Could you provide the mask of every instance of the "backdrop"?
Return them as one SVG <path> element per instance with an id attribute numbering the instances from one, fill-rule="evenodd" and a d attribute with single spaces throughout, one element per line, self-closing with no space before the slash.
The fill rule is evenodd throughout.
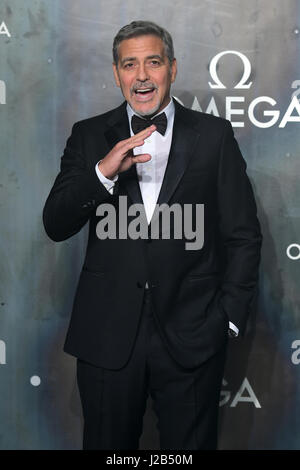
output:
<path id="1" fill-rule="evenodd" d="M 0 255 L 0 449 L 77 449 L 81 448 L 82 416 L 75 376 L 75 359 L 62 351 L 76 284 L 83 259 L 87 230 L 62 243 L 54 243 L 47 238 L 42 225 L 42 208 L 59 168 L 60 158 L 74 122 L 106 111 L 120 104 L 122 97 L 112 78 L 112 40 L 119 29 L 133 20 L 144 19 L 155 21 L 168 29 L 173 36 L 179 71 L 172 92 L 186 107 L 226 117 L 231 120 L 244 157 L 255 192 L 264 239 L 260 277 L 260 291 L 256 309 L 243 340 L 231 341 L 220 403 L 220 449 L 300 449 L 300 358 L 299 277 L 300 255 L 299 221 L 300 213 L 299 155 L 300 89 L 299 0 L 188 0 L 153 0 L 149 2 L 114 0 L 0 0 L 0 120 L 1 138 L 0 211 L 1 230 Z M 145 428 L 141 441 L 142 449 L 158 449 L 156 421 L 149 403 L 145 417 Z"/>

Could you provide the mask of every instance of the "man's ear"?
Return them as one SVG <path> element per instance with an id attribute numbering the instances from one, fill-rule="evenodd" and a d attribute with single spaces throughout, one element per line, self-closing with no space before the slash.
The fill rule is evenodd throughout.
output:
<path id="1" fill-rule="evenodd" d="M 115 63 L 113 63 L 113 72 L 115 80 L 115 82 L 118 87 L 120 87 L 120 83 L 118 71 L 117 67 Z"/>
<path id="2" fill-rule="evenodd" d="M 177 73 L 177 62 L 175 57 L 172 62 L 171 69 L 171 83 L 173 83 L 175 81 Z"/>

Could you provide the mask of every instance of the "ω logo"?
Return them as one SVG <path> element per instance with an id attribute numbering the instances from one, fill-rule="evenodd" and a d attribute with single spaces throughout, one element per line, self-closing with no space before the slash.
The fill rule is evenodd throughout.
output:
<path id="1" fill-rule="evenodd" d="M 218 54 L 211 60 L 209 70 L 211 76 L 215 83 L 208 82 L 210 87 L 216 89 L 225 89 L 226 87 L 220 80 L 217 74 L 217 66 L 219 59 L 223 56 L 228 54 L 232 54 L 236 55 L 241 59 L 244 66 L 244 72 L 242 77 L 238 84 L 235 85 L 234 89 L 248 89 L 252 86 L 252 82 L 246 83 L 250 76 L 251 72 L 251 65 L 249 59 L 243 54 L 237 51 L 231 50 L 227 51 L 223 51 Z"/>

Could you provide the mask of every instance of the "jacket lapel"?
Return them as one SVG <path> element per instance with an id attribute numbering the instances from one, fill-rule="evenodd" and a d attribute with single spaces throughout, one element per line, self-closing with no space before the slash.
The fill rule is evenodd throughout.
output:
<path id="1" fill-rule="evenodd" d="M 158 205 L 168 202 L 172 196 L 180 182 L 191 158 L 193 154 L 194 148 L 198 140 L 199 135 L 192 127 L 193 122 L 191 122 L 190 115 L 183 106 L 181 106 L 174 98 L 175 112 L 173 130 L 171 147 L 168 161 L 161 189 L 159 195 L 156 208 L 151 220 L 151 224 L 157 216 Z"/>

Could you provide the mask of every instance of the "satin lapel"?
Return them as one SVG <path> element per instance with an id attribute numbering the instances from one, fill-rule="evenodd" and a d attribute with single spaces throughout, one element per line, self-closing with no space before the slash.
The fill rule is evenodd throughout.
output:
<path id="1" fill-rule="evenodd" d="M 157 206 L 164 203 L 168 203 L 168 202 L 178 186 L 192 156 L 194 148 L 200 135 L 189 124 L 189 116 L 184 113 L 185 109 L 174 100 L 175 106 L 175 113 L 173 130 L 172 141 L 169 157 L 162 185 L 157 202 Z M 157 211 L 158 207 L 156 207 L 155 211 L 151 220 L 151 224 L 157 217 Z"/>
<path id="2" fill-rule="evenodd" d="M 130 137 L 130 132 L 127 113 L 126 108 L 126 102 L 121 105 L 111 117 L 108 122 L 109 128 L 105 133 L 105 136 L 110 148 L 113 148 L 117 143 Z M 143 204 L 142 198 L 138 181 L 138 178 L 136 170 L 136 165 L 134 165 L 127 171 L 119 174 L 119 184 L 123 186 L 126 190 L 131 198 L 133 203 Z"/>

